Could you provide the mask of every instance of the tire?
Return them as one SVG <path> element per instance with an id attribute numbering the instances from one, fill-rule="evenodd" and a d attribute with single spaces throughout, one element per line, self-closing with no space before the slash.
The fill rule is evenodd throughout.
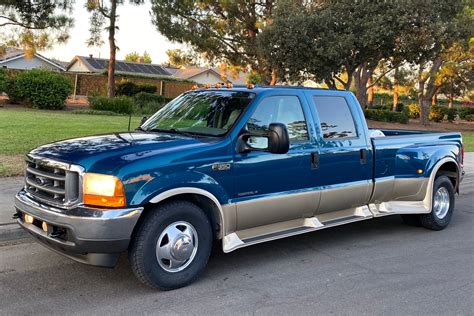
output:
<path id="1" fill-rule="evenodd" d="M 400 215 L 404 223 L 409 226 L 420 227 L 421 225 L 420 215 L 416 214 L 411 215 L 402 214 L 404 215 Z"/>
<path id="2" fill-rule="evenodd" d="M 200 208 L 191 202 L 183 201 L 174 201 L 159 206 L 149 211 L 149 212 L 140 224 L 132 240 L 129 250 L 129 258 L 133 272 L 141 282 L 150 287 L 162 290 L 170 290 L 186 286 L 195 281 L 203 271 L 208 261 L 212 247 L 213 237 L 211 225 L 207 216 Z"/>
<path id="3" fill-rule="evenodd" d="M 450 222 L 454 210 L 455 202 L 455 193 L 453 185 L 449 178 L 445 176 L 436 177 L 433 187 L 432 209 L 431 213 L 420 215 L 420 221 L 423 227 L 437 231 L 441 230 L 447 227 Z"/>

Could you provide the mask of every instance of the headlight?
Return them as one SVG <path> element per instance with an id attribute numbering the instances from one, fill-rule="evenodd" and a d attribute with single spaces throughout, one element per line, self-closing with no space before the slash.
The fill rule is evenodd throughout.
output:
<path id="1" fill-rule="evenodd" d="M 108 175 L 89 173 L 85 173 L 83 180 L 83 203 L 87 205 L 107 207 L 122 207 L 126 205 L 123 185 L 117 177 Z"/>

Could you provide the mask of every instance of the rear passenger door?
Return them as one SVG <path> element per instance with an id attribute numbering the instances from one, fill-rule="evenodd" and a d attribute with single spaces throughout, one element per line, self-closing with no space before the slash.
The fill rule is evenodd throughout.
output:
<path id="1" fill-rule="evenodd" d="M 306 95 L 312 111 L 317 131 L 317 141 L 320 149 L 319 166 L 318 172 L 313 174 L 310 181 L 312 185 L 321 189 L 321 198 L 319 207 L 317 211 L 318 214 L 348 209 L 364 205 L 369 201 L 372 188 L 372 148 L 367 138 L 365 120 L 360 111 L 354 107 L 360 105 L 350 96 L 346 97 L 339 94 L 333 94 L 329 91 L 326 95 L 319 91 L 308 91 Z"/>

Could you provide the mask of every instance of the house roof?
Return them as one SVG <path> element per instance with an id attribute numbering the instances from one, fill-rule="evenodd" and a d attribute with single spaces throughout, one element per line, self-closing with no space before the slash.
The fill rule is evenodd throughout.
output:
<path id="1" fill-rule="evenodd" d="M 138 74 L 148 76 L 169 76 L 172 74 L 164 67 L 160 65 L 135 62 L 122 61 L 116 60 L 116 72 L 131 74 Z M 85 65 L 89 72 L 101 73 L 107 70 L 109 60 L 100 58 L 80 56 L 76 56 L 69 64 L 67 68 L 68 70 L 76 62 L 79 60 Z"/>
<path id="2" fill-rule="evenodd" d="M 18 59 L 25 57 L 25 52 L 23 49 L 12 47 L 7 47 L 5 53 L 0 58 L 0 64 L 2 64 Z M 44 61 L 45 62 L 50 64 L 63 71 L 67 70 L 64 66 L 59 63 L 49 59 L 35 52 L 34 57 L 38 58 Z"/>
<path id="3" fill-rule="evenodd" d="M 191 68 L 180 69 L 173 74 L 174 77 L 185 79 L 191 79 L 196 76 L 203 73 L 207 72 L 211 72 L 220 78 L 221 77 L 219 73 L 220 72 L 218 72 L 211 68 L 193 67 L 189 67 Z"/>

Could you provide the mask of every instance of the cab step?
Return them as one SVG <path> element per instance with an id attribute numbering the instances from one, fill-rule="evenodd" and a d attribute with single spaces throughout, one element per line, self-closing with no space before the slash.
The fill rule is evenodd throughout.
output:
<path id="1" fill-rule="evenodd" d="M 367 219 L 373 218 L 373 215 L 367 206 L 361 206 L 353 209 L 323 214 L 319 214 L 313 217 L 293 220 L 272 224 L 246 229 L 237 231 L 233 233 L 226 235 L 223 240 L 223 252 L 229 252 L 244 247 L 264 242 L 301 234 L 339 225 L 355 222 Z"/>

